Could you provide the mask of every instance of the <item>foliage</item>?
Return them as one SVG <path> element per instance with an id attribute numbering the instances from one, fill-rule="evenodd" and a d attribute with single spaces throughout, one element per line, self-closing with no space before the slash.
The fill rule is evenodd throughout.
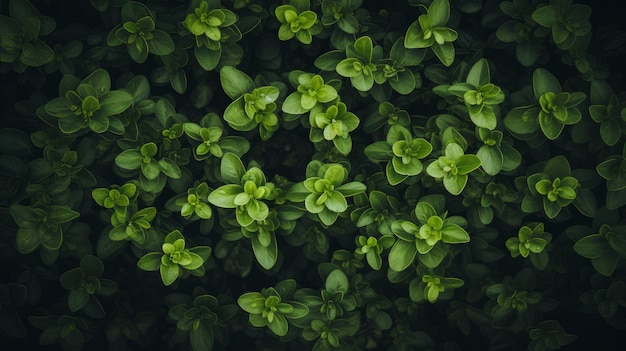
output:
<path id="1" fill-rule="evenodd" d="M 384 2 L 355 0 L 101 0 L 79 1 L 11 0 L 0 2 L 0 62 L 2 114 L 0 132 L 0 336 L 8 348 L 54 350 L 368 350 L 489 350 L 613 349 L 626 327 L 626 91 L 623 67 L 626 39 L 618 10 L 586 0 L 413 0 Z"/>
<path id="2" fill-rule="evenodd" d="M 275 12 L 276 19 L 281 23 L 278 32 L 279 40 L 286 41 L 294 37 L 303 44 L 310 44 L 312 41 L 312 35 L 317 34 L 314 26 L 318 20 L 316 12 L 309 10 L 309 1 L 293 1 L 289 4 L 276 7 Z"/>
<path id="3" fill-rule="evenodd" d="M 175 45 L 168 33 L 162 30 L 155 28 L 155 19 L 148 8 L 143 4 L 133 1 L 129 1 L 122 6 L 121 11 L 121 19 L 122 23 L 118 24 L 110 33 L 107 38 L 107 44 L 111 46 L 116 46 L 126 44 L 126 48 L 131 58 L 138 63 L 145 63 L 149 53 L 160 56 L 170 55 L 174 50 Z"/>
<path id="4" fill-rule="evenodd" d="M 430 48 L 441 62 L 446 66 L 451 66 L 455 57 L 455 50 L 452 43 L 457 39 L 458 33 L 452 28 L 446 27 L 450 14 L 450 3 L 446 0 L 434 0 L 426 10 L 426 14 L 420 15 L 417 20 L 408 27 L 404 41 L 405 48 Z"/>
<path id="5" fill-rule="evenodd" d="M 104 265 L 98 257 L 91 255 L 86 255 L 81 258 L 79 267 L 67 271 L 60 276 L 60 283 L 65 289 L 69 290 L 68 299 L 68 307 L 73 312 L 83 310 L 86 315 L 96 318 L 102 318 L 105 312 L 100 302 L 95 296 L 95 294 L 100 294 L 105 296 L 114 294 L 117 289 L 116 282 L 106 279 L 100 279 L 100 275 L 103 273 Z"/>
<path id="6" fill-rule="evenodd" d="M 185 270 L 194 275 L 201 276 L 205 273 L 203 265 L 208 258 L 211 252 L 211 247 L 199 246 L 189 249 L 185 247 L 185 239 L 180 232 L 175 230 L 166 235 L 162 247 L 162 252 L 150 252 L 141 257 L 137 263 L 138 267 L 144 270 L 149 271 L 159 270 L 163 284 L 167 286 L 172 284 L 180 277 L 184 275 Z"/>
<path id="7" fill-rule="evenodd" d="M 99 68 L 87 77 L 79 81 L 77 77 L 65 74 L 59 86 L 60 97 L 51 100 L 37 111 L 41 117 L 49 115 L 58 118 L 58 127 L 64 134 L 71 134 L 87 127 L 96 133 L 103 133 L 111 127 L 111 122 L 121 124 L 114 116 L 123 112 L 132 104 L 132 96 L 124 90 L 111 90 L 111 81 L 108 71 Z"/>

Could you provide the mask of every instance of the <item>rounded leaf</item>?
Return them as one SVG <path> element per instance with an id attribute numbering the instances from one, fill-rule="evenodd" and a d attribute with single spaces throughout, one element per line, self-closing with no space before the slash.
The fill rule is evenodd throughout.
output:
<path id="1" fill-rule="evenodd" d="M 389 253 L 388 259 L 389 261 L 389 268 L 395 271 L 399 272 L 404 270 L 410 266 L 413 262 L 417 254 L 417 248 L 414 242 L 409 242 L 402 240 L 397 240 L 392 247 Z"/>
<path id="2" fill-rule="evenodd" d="M 347 293 L 349 289 L 349 282 L 347 277 L 343 271 L 337 269 L 334 270 L 327 276 L 325 284 L 325 288 L 329 293 L 340 292 Z"/>
<path id="3" fill-rule="evenodd" d="M 155 271 L 159 269 L 161 262 L 161 258 L 162 254 L 159 252 L 150 252 L 141 257 L 139 261 L 137 262 L 137 266 L 141 269 L 147 271 Z"/>
<path id="4" fill-rule="evenodd" d="M 166 287 L 172 284 L 179 276 L 181 272 L 180 269 L 179 265 L 175 264 L 166 265 L 164 264 L 160 264 L 160 273 L 162 281 Z"/>

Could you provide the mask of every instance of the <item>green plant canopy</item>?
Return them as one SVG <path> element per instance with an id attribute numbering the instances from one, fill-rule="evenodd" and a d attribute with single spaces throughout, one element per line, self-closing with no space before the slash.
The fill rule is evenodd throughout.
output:
<path id="1" fill-rule="evenodd" d="M 0 2 L 0 350 L 169 350 L 192 351 L 230 350 L 397 351 L 420 350 L 610 350 L 621 344 L 626 327 L 626 33 L 618 6 L 586 0 L 74 0 L 9 0 Z"/>

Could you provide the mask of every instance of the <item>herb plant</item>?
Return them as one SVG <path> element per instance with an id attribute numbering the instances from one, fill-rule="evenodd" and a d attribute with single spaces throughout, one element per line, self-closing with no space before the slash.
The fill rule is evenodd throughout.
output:
<path id="1" fill-rule="evenodd" d="M 626 33 L 618 10 L 587 0 L 414 0 L 392 1 L 332 0 L 100 0 L 80 1 L 10 0 L 0 2 L 0 62 L 2 114 L 0 132 L 0 333 L 4 348 L 54 350 L 239 350 L 501 350 L 614 349 L 626 329 L 626 94 L 625 77 Z"/>

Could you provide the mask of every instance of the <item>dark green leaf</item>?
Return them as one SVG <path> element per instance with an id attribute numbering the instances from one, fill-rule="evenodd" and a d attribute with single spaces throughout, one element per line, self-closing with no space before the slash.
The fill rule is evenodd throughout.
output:
<path id="1" fill-rule="evenodd" d="M 153 38 L 147 42 L 150 53 L 160 56 L 168 55 L 174 51 L 175 45 L 169 34 L 161 30 L 156 29 L 156 30 L 151 31 Z"/>
<path id="2" fill-rule="evenodd" d="M 245 93 L 251 92 L 254 88 L 254 83 L 248 75 L 234 67 L 229 66 L 225 66 L 220 69 L 220 81 L 225 93 L 232 99 L 234 100 L 240 97 Z"/>
<path id="3" fill-rule="evenodd" d="M 193 350 L 212 350 L 214 342 L 214 333 L 212 328 L 204 325 L 204 323 L 200 323 L 197 328 L 192 328 L 189 335 L 191 345 Z"/>
<path id="4" fill-rule="evenodd" d="M 126 110 L 132 103 L 133 99 L 132 95 L 125 91 L 119 90 L 114 90 L 104 94 L 99 98 L 100 108 L 105 116 L 109 116 L 119 114 Z"/>
<path id="5" fill-rule="evenodd" d="M 343 271 L 339 270 L 334 270 L 327 276 L 325 284 L 325 289 L 331 294 L 339 291 L 344 293 L 344 294 L 348 292 L 349 286 L 349 282 L 347 277 Z"/>
<path id="6" fill-rule="evenodd" d="M 397 240 L 390 250 L 388 259 L 389 261 L 389 267 L 393 270 L 399 272 L 409 267 L 414 260 L 417 254 L 417 250 L 416 246 L 414 242 L 409 242 L 402 240 Z"/>

